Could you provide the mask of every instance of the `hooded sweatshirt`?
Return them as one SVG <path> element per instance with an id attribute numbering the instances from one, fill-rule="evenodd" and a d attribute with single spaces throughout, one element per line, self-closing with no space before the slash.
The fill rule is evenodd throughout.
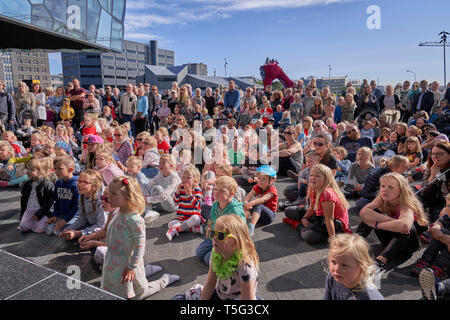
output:
<path id="1" fill-rule="evenodd" d="M 245 221 L 246 221 L 244 213 L 243 204 L 234 200 L 232 200 L 222 211 L 219 207 L 219 202 L 215 201 L 211 209 L 211 220 L 212 224 L 211 227 L 213 230 L 217 219 L 221 216 L 234 214 L 240 217 Z"/>

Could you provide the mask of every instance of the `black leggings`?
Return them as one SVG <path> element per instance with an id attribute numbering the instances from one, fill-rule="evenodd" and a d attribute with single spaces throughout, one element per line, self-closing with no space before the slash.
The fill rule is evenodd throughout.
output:
<path id="1" fill-rule="evenodd" d="M 297 172 L 297 170 L 293 164 L 290 159 L 290 157 L 279 157 L 279 168 L 277 174 L 277 175 L 286 176 L 287 176 L 287 171 L 290 170 L 294 172 Z"/>
<path id="2" fill-rule="evenodd" d="M 386 258 L 388 262 L 389 261 L 403 252 L 411 254 L 417 250 L 420 246 L 420 242 L 418 234 L 416 228 L 416 222 L 411 227 L 409 234 L 404 234 L 378 229 L 374 230 L 379 240 L 384 247 L 384 248 L 379 255 Z M 356 233 L 363 235 L 359 230 L 364 230 L 364 234 L 368 234 L 372 228 L 363 222 L 361 222 Z"/>
<path id="3" fill-rule="evenodd" d="M 311 223 L 306 229 L 300 223 L 297 228 L 297 230 L 300 234 L 302 239 L 306 242 L 310 244 L 326 242 L 329 237 L 324 218 L 315 215 L 307 220 Z M 306 213 L 306 209 L 304 207 L 293 206 L 286 208 L 285 213 L 286 217 L 297 221 L 301 221 L 301 220 Z M 335 230 L 335 234 L 343 232 L 342 224 L 338 219 L 334 219 Z"/>

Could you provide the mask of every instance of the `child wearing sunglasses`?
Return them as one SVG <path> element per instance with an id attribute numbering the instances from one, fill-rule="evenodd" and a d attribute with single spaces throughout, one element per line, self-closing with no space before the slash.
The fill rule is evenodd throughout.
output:
<path id="1" fill-rule="evenodd" d="M 208 235 L 209 231 L 214 229 L 217 220 L 220 216 L 229 215 L 236 215 L 242 218 L 243 221 L 246 221 L 242 204 L 235 199 L 235 195 L 237 192 L 238 186 L 236 181 L 231 176 L 221 176 L 216 180 L 213 191 L 215 201 L 211 209 L 211 215 L 209 220 L 206 234 Z M 211 253 L 213 246 L 211 239 L 207 237 L 198 247 L 196 250 L 196 256 L 207 265 L 209 265 Z"/>
<path id="2" fill-rule="evenodd" d="M 172 300 L 251 300 L 262 299 L 257 296 L 257 288 L 259 259 L 258 254 L 248 232 L 247 226 L 243 219 L 233 214 L 219 217 L 216 222 L 214 228 L 209 232 L 208 237 L 212 240 L 213 247 L 207 279 L 204 286 L 197 284 L 186 292 L 188 293 L 175 296 Z"/>

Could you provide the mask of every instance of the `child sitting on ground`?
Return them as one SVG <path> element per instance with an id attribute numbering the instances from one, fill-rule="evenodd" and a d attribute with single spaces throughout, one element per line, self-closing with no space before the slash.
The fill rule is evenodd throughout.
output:
<path id="1" fill-rule="evenodd" d="M 285 214 L 288 219 L 283 219 L 284 222 L 290 225 L 300 233 L 302 239 L 308 243 L 318 243 L 326 241 L 328 238 L 333 237 L 338 233 L 350 233 L 348 211 L 349 204 L 335 182 L 333 174 L 330 168 L 322 164 L 317 164 L 311 169 L 310 180 L 308 186 L 308 194 L 310 206 L 307 210 L 302 206 L 300 207 L 293 206 L 286 209 Z"/>
<path id="2" fill-rule="evenodd" d="M 54 201 L 54 185 L 48 178 L 48 163 L 43 159 L 34 159 L 29 162 L 27 170 L 27 176 L 31 179 L 24 184 L 21 193 L 21 219 L 19 229 L 22 232 L 32 231 L 38 233 L 43 233 L 47 225 L 47 221 L 52 215 L 51 211 Z"/>
<path id="3" fill-rule="evenodd" d="M 198 284 L 188 290 L 187 293 L 175 296 L 172 300 L 251 300 L 262 299 L 257 296 L 258 275 L 259 257 L 250 236 L 245 221 L 232 213 L 231 215 L 222 216 L 217 219 L 214 229 L 209 232 L 208 237 L 212 240 L 213 246 L 208 274 L 206 282 L 204 286 Z"/>
<path id="4" fill-rule="evenodd" d="M 104 182 L 108 185 L 115 177 L 119 177 L 124 175 L 123 171 L 115 164 L 112 153 L 105 149 L 106 150 L 99 150 L 96 152 L 95 159 L 96 169 L 100 172 Z"/>
<path id="5" fill-rule="evenodd" d="M 103 187 L 102 179 L 100 173 L 91 169 L 87 169 L 81 173 L 77 181 L 77 186 L 79 195 L 79 204 L 78 202 L 79 213 L 77 219 L 62 232 L 58 236 L 67 240 L 72 240 L 81 236 L 91 234 L 103 228 L 106 222 L 106 215 L 101 204 L 101 198 Z"/>
<path id="6" fill-rule="evenodd" d="M 356 234 L 352 235 L 348 234 L 340 234 L 335 237 L 330 239 L 330 247 L 328 257 L 328 273 L 325 286 L 324 300 L 384 300 L 384 298 L 377 289 L 373 281 L 374 273 L 374 262 L 371 258 L 369 252 L 369 246 L 365 239 Z"/>
<path id="7" fill-rule="evenodd" d="M 54 197 L 55 202 L 54 205 L 53 215 L 47 222 L 48 225 L 45 232 L 50 235 L 54 234 L 58 236 L 65 228 L 69 224 L 73 223 L 72 219 L 73 219 L 78 211 L 78 204 L 79 196 L 76 184 L 77 179 L 73 175 L 75 165 L 73 158 L 67 155 L 62 157 L 58 157 L 52 161 L 58 179 L 55 184 Z"/>
<path id="8" fill-rule="evenodd" d="M 149 283 L 146 278 L 146 273 L 144 261 L 146 233 L 145 223 L 141 216 L 145 209 L 145 201 L 137 181 L 133 178 L 120 177 L 113 180 L 109 188 L 109 201 L 112 208 L 119 208 L 118 213 L 112 219 L 106 231 L 106 244 L 108 248 L 104 260 L 104 264 L 102 271 L 101 288 L 112 293 L 127 299 L 131 299 L 142 300 L 160 291 L 172 282 L 179 280 L 179 276 L 167 274 L 165 274 L 158 280 Z"/>
<path id="9" fill-rule="evenodd" d="M 338 147 L 333 148 L 333 154 L 335 157 L 337 161 L 337 167 L 336 174 L 335 178 L 338 183 L 338 185 L 343 186 L 347 180 L 348 172 L 351 165 L 351 161 L 347 159 L 348 152 L 347 151 L 344 147 L 340 146 Z M 341 181 L 343 182 L 338 182 Z"/>
<path id="10" fill-rule="evenodd" d="M 156 212 L 159 217 L 159 212 L 173 212 L 177 210 L 177 207 L 174 201 L 175 192 L 181 181 L 181 180 L 178 174 L 175 170 L 175 161 L 172 155 L 166 154 L 160 157 L 159 167 L 160 171 L 155 178 L 151 179 L 146 185 L 141 186 L 148 207 Z M 149 216 L 152 216 L 151 212 Z"/>
<path id="11" fill-rule="evenodd" d="M 13 148 L 8 141 L 0 141 L 0 161 L 2 165 L 0 168 L 0 187 L 13 186 L 30 180 L 26 173 L 26 168 L 24 163 L 16 163 L 15 153 Z M 31 160 L 31 157 L 26 157 L 27 161 Z M 24 159 L 23 157 L 19 159 Z"/>
<path id="12" fill-rule="evenodd" d="M 208 234 L 210 230 L 214 230 L 216 221 L 220 216 L 234 214 L 242 218 L 244 222 L 246 222 L 242 204 L 241 202 L 236 201 L 236 195 L 238 187 L 237 183 L 231 176 L 222 176 L 216 179 L 214 187 L 214 195 L 215 201 L 211 210 L 211 216 L 208 222 L 207 230 L 206 234 Z M 213 246 L 210 238 L 206 238 L 198 247 L 196 250 L 196 256 L 207 265 L 209 265 L 211 250 Z"/>
<path id="13" fill-rule="evenodd" d="M 144 153 L 142 168 L 142 172 L 147 178 L 152 179 L 158 174 L 159 170 L 158 168 L 160 155 L 157 148 L 157 140 L 152 137 L 144 137 L 142 143 L 142 149 Z"/>
<path id="14" fill-rule="evenodd" d="M 196 167 L 190 166 L 183 171 L 181 179 L 181 183 L 178 187 L 176 191 L 173 199 L 178 208 L 176 213 L 178 217 L 171 221 L 168 225 L 169 230 L 167 231 L 166 236 L 170 241 L 181 232 L 190 231 L 196 233 L 203 234 L 203 229 L 202 225 L 205 221 L 201 214 L 201 206 L 203 198 L 202 192 L 199 186 L 200 174 Z"/>
<path id="15" fill-rule="evenodd" d="M 344 188 L 344 194 L 347 199 L 355 198 L 359 198 L 365 182 L 367 177 L 374 168 L 375 168 L 372 163 L 372 151 L 367 147 L 362 147 L 358 149 L 356 157 L 356 162 L 351 165 L 349 170 L 347 179 L 347 183 Z"/>
<path id="16" fill-rule="evenodd" d="M 244 211 L 246 219 L 249 220 L 248 226 L 250 237 L 254 234 L 255 225 L 258 221 L 263 224 L 271 224 L 274 220 L 277 209 L 278 195 L 276 187 L 274 186 L 276 178 L 276 173 L 274 169 L 266 164 L 257 169 L 256 176 L 256 181 L 257 183 L 250 192 L 250 193 L 246 195 L 244 203 Z"/>
<path id="17" fill-rule="evenodd" d="M 440 213 L 439 218 L 436 222 L 430 225 L 431 226 L 428 232 L 431 234 L 432 239 L 427 248 L 411 269 L 411 274 L 419 275 L 422 270 L 430 267 L 438 279 L 444 278 L 446 273 L 448 273 L 448 269 L 450 265 L 450 241 L 448 236 L 450 233 L 450 194 L 447 194 L 446 198 L 446 207 L 444 207 Z"/>
<path id="18" fill-rule="evenodd" d="M 149 182 L 148 178 L 141 172 L 142 165 L 142 161 L 138 158 L 133 156 L 128 159 L 126 163 L 127 167 L 127 175 L 131 176 L 137 180 L 140 186 L 142 191 L 145 189 Z M 152 210 L 152 206 L 146 206 L 145 214 L 144 219 L 147 225 L 154 221 L 161 215 L 157 212 Z"/>

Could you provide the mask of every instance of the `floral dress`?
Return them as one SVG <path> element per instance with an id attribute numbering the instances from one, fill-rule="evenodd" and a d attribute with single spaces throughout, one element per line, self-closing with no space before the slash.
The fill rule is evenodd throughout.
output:
<path id="1" fill-rule="evenodd" d="M 106 242 L 108 249 L 105 259 L 102 275 L 102 288 L 107 291 L 127 299 L 133 298 L 138 299 L 145 293 L 149 285 L 145 275 L 144 263 L 145 243 L 146 237 L 144 220 L 140 215 L 133 213 L 118 213 L 111 221 L 107 231 Z M 135 271 L 135 279 L 131 282 L 122 283 L 122 275 L 126 268 Z"/>

